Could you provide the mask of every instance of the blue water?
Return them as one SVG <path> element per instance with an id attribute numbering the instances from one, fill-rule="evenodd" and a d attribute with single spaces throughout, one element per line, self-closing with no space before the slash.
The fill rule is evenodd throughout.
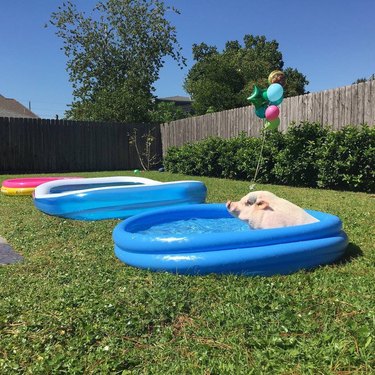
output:
<path id="1" fill-rule="evenodd" d="M 188 220 L 179 220 L 167 223 L 164 223 L 153 226 L 145 230 L 137 232 L 138 235 L 145 235 L 157 237 L 176 235 L 182 235 L 203 234 L 214 233 L 237 232 L 246 232 L 250 230 L 249 226 L 244 222 L 235 218 L 226 218 L 204 219 L 193 218 Z"/>
<path id="2" fill-rule="evenodd" d="M 124 187 L 144 185 L 143 183 L 135 182 L 107 182 L 97 183 L 93 183 L 72 184 L 70 185 L 67 184 L 58 186 L 51 188 L 49 193 L 51 194 L 55 194 L 73 191 L 80 190 L 85 190 L 97 188 L 101 188 L 106 187 L 106 188 L 113 187 Z"/>

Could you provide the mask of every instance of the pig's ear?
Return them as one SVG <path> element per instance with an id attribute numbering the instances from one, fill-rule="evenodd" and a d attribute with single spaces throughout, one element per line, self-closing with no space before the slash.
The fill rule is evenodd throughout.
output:
<path id="1" fill-rule="evenodd" d="M 260 209 L 264 210 L 268 208 L 269 207 L 269 203 L 266 200 L 262 199 L 258 199 L 256 202 L 257 207 Z"/>

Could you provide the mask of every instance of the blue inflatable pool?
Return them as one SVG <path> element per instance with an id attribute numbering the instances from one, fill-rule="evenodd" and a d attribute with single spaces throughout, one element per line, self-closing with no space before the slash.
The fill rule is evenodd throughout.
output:
<path id="1" fill-rule="evenodd" d="M 102 178 L 93 178 L 62 180 L 44 183 L 35 189 L 33 196 L 35 206 L 44 213 L 65 218 L 81 220 L 96 220 L 120 218 L 126 218 L 139 213 L 166 206 L 191 204 L 205 202 L 207 191 L 206 186 L 201 181 L 180 181 L 164 183 L 140 177 L 104 177 Z"/>
<path id="2" fill-rule="evenodd" d="M 342 224 L 339 218 L 330 214 L 310 210 L 306 211 L 317 218 L 319 222 L 305 225 L 272 229 L 252 230 L 243 222 L 233 217 L 228 213 L 224 204 L 207 204 L 203 205 L 191 205 L 186 207 L 161 209 L 145 214 L 141 214 L 125 220 L 118 224 L 113 231 L 114 248 L 115 254 L 120 260 L 129 265 L 155 271 L 163 271 L 181 274 L 202 275 L 212 273 L 268 276 L 278 274 L 289 274 L 302 269 L 309 269 L 333 262 L 342 256 L 348 243 L 347 236 L 342 230 Z"/>

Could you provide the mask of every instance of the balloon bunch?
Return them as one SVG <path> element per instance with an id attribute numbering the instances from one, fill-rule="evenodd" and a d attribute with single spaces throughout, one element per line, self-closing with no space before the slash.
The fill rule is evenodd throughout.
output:
<path id="1" fill-rule="evenodd" d="M 279 126 L 280 120 L 279 116 L 280 112 L 278 105 L 283 101 L 283 97 L 284 91 L 283 87 L 285 84 L 285 74 L 281 71 L 278 70 L 271 72 L 268 78 L 268 83 L 271 85 L 266 89 L 262 89 L 256 86 L 255 85 L 251 96 L 247 99 L 255 106 L 255 113 L 259 118 L 266 119 L 264 125 L 265 129 L 274 130 Z"/>

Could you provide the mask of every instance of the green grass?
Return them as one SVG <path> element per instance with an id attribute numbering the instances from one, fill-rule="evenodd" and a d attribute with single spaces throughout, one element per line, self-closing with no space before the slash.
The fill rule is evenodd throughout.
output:
<path id="1" fill-rule="evenodd" d="M 374 296 L 375 254 L 375 199 L 368 194 L 260 185 L 256 189 L 267 189 L 303 207 L 333 213 L 341 218 L 350 243 L 345 259 L 340 262 L 310 271 L 302 271 L 288 276 L 260 277 L 246 277 L 230 275 L 186 276 L 150 272 L 130 267 L 118 261 L 114 255 L 111 234 L 117 220 L 95 222 L 73 221 L 45 215 L 35 208 L 30 197 L 16 197 L 0 196 L 0 234 L 26 259 L 23 263 L 0 267 L 0 374 L 305 374 L 375 374 L 375 300 Z M 249 182 L 235 181 L 148 172 L 142 176 L 162 181 L 196 179 L 204 181 L 208 188 L 208 202 L 224 202 L 227 198 L 238 199 L 248 192 Z M 132 172 L 79 173 L 84 176 L 132 175 Z M 0 176 L 0 181 L 16 176 Z"/>

